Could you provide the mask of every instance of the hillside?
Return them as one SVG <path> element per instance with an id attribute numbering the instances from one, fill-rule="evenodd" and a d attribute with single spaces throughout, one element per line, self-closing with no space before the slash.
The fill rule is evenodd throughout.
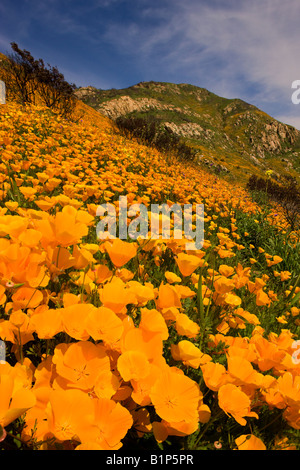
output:
<path id="1" fill-rule="evenodd" d="M 275 177 L 289 175 L 299 178 L 300 166 L 300 131 L 276 120 L 254 106 L 239 99 L 228 99 L 220 97 L 202 88 L 186 84 L 176 84 L 161 82 L 143 82 L 131 87 L 123 89 L 99 90 L 93 87 L 86 87 L 77 89 L 76 94 L 82 101 L 108 117 L 115 120 L 121 116 L 134 117 L 154 117 L 160 121 L 167 130 L 179 136 L 197 151 L 197 159 L 201 165 L 211 168 L 217 173 L 244 183 L 252 174 L 263 176 L 266 170 L 273 169 Z"/>
<path id="2" fill-rule="evenodd" d="M 121 134 L 109 118 L 78 100 L 73 119 L 66 119 L 46 107 L 32 104 L 24 106 L 10 101 L 0 108 L 0 450 L 104 450 L 117 452 L 120 448 L 132 456 L 146 451 L 156 455 L 162 450 L 178 455 L 182 450 L 300 450 L 299 344 L 300 332 L 300 254 L 299 231 L 292 232 L 279 209 L 256 203 L 247 190 L 235 182 L 228 182 L 199 165 L 183 161 Z M 188 250 L 186 235 L 175 237 L 174 221 L 170 222 L 169 237 L 152 238 L 150 228 L 145 238 L 137 237 L 102 239 L 97 236 L 98 206 L 109 202 L 119 222 L 122 207 L 120 196 L 127 196 L 128 210 L 134 203 L 143 204 L 152 224 L 151 204 L 192 204 L 193 212 L 188 222 L 194 230 L 199 218 L 195 212 L 196 204 L 204 204 L 204 243 L 201 249 Z M 127 211 L 124 226 L 139 229 L 133 209 Z"/>

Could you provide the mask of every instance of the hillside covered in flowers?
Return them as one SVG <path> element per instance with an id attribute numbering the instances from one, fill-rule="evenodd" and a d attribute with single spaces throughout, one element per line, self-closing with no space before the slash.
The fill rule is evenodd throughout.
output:
<path id="1" fill-rule="evenodd" d="M 120 134 L 109 120 L 79 101 L 73 120 L 63 119 L 44 107 L 19 105 L 9 102 L 0 106 L 0 229 L 0 449 L 54 450 L 59 449 L 134 450 L 248 450 L 300 449 L 300 332 L 299 233 L 291 231 L 279 208 L 258 205 L 244 188 L 224 181 L 197 166 L 141 144 Z M 119 214 L 119 197 L 127 195 L 128 204 L 142 203 L 150 210 L 151 204 L 204 204 L 204 243 L 201 249 L 187 250 L 185 238 L 98 239 L 96 231 L 98 205 L 111 203 Z M 127 225 L 134 219 L 128 212 Z"/>

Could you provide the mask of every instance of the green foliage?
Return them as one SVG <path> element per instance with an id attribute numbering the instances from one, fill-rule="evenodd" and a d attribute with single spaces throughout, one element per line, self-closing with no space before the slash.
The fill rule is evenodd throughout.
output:
<path id="1" fill-rule="evenodd" d="M 278 183 L 271 178 L 266 179 L 253 175 L 248 179 L 247 188 L 254 193 L 253 194 L 258 203 L 259 202 L 267 204 L 270 200 L 278 204 L 283 210 L 285 216 L 292 230 L 299 228 L 300 204 L 300 191 L 296 179 L 292 177 L 286 177 L 282 183 Z"/>

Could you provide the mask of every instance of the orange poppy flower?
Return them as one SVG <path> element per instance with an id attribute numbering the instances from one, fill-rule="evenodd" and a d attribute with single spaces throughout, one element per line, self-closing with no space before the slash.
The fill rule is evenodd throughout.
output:
<path id="1" fill-rule="evenodd" d="M 201 393 L 197 383 L 185 375 L 175 371 L 168 367 L 166 367 L 162 372 L 160 377 L 153 386 L 150 392 L 150 397 L 157 413 L 161 418 L 169 422 L 194 421 L 198 419 L 198 403 L 201 397 Z"/>
<path id="2" fill-rule="evenodd" d="M 203 378 L 207 387 L 214 391 L 218 391 L 222 385 L 226 384 L 227 378 L 227 373 L 225 368 L 222 364 L 210 362 L 206 363 L 208 364 L 201 365 L 201 369 L 203 374 Z"/>
<path id="3" fill-rule="evenodd" d="M 123 280 L 121 281 L 127 282 L 133 279 L 135 274 L 131 271 L 125 268 L 118 268 L 115 274 Z M 141 277 L 144 271 L 142 265 L 140 265 L 138 270 L 139 274 L 140 278 Z"/>
<path id="4" fill-rule="evenodd" d="M 91 310 L 86 319 L 85 324 L 86 330 L 95 341 L 101 340 L 106 343 L 112 344 L 118 341 L 121 337 L 124 330 L 123 324 L 121 320 L 114 311 L 106 307 L 102 306 Z"/>
<path id="5" fill-rule="evenodd" d="M 74 265 L 74 259 L 72 255 L 67 248 L 61 247 L 55 247 L 54 249 L 49 246 L 47 248 L 47 262 L 49 259 L 49 271 L 52 273 L 61 273 L 62 271 L 71 267 Z"/>
<path id="6" fill-rule="evenodd" d="M 234 311 L 234 315 L 236 315 L 239 317 L 241 317 L 246 320 L 249 324 L 258 325 L 260 324 L 260 322 L 258 318 L 255 314 L 252 314 L 249 312 L 240 307 Z"/>
<path id="7" fill-rule="evenodd" d="M 257 363 L 261 371 L 265 371 L 270 369 L 273 367 L 281 367 L 281 362 L 285 357 L 287 353 L 282 350 L 278 349 L 278 348 L 275 344 L 270 342 L 266 339 L 259 335 L 254 335 L 251 339 L 251 343 L 255 346 L 255 350 L 257 354 L 257 358 L 255 362 Z"/>
<path id="8" fill-rule="evenodd" d="M 152 284 L 148 283 L 147 285 L 143 285 L 139 282 L 135 281 L 128 281 L 128 286 L 136 298 L 138 305 L 144 305 L 149 301 L 154 299 L 155 295 L 154 290 Z"/>
<path id="9" fill-rule="evenodd" d="M 257 354 L 255 350 L 255 348 L 253 344 L 247 344 L 247 348 L 244 344 L 238 345 L 232 344 L 227 348 L 226 352 L 228 355 L 228 357 L 234 356 L 244 358 L 248 361 L 251 362 L 255 362 L 257 358 Z"/>
<path id="10" fill-rule="evenodd" d="M 209 355 L 202 353 L 200 349 L 196 345 L 191 342 L 186 340 L 181 340 L 177 345 L 173 344 L 171 346 L 171 353 L 173 358 L 178 361 L 182 361 L 184 365 L 192 367 L 196 369 L 200 366 L 210 361 L 212 359 Z"/>
<path id="11" fill-rule="evenodd" d="M 162 283 L 159 288 L 158 291 L 158 297 L 156 300 L 156 305 L 158 309 L 164 309 L 169 307 L 173 307 L 180 308 L 181 306 L 180 298 L 178 293 L 174 287 L 168 284 L 164 284 Z"/>
<path id="12" fill-rule="evenodd" d="M 98 290 L 101 302 L 105 307 L 109 308 L 118 314 L 125 313 L 126 311 L 126 305 L 132 303 L 137 303 L 136 298 L 133 292 L 128 288 L 126 288 L 126 285 L 120 278 L 114 277 L 111 282 L 108 283 Z"/>
<path id="13" fill-rule="evenodd" d="M 259 289 L 256 293 L 256 305 L 261 306 L 270 305 L 271 301 L 271 300 L 267 294 L 262 290 L 264 289 Z"/>
<path id="14" fill-rule="evenodd" d="M 94 217 L 87 212 L 89 211 L 79 209 L 76 213 L 76 217 L 75 219 L 77 223 L 81 223 L 86 225 L 88 226 L 92 226 L 94 222 Z"/>
<path id="15" fill-rule="evenodd" d="M 167 422 L 163 421 L 156 421 L 152 422 L 152 426 L 153 434 L 157 442 L 160 443 L 164 442 L 167 438 L 169 434 L 167 426 Z"/>
<path id="16" fill-rule="evenodd" d="M 6 302 L 7 298 L 5 293 L 5 289 L 6 290 L 4 286 L 0 285 L 0 305 L 2 305 Z"/>
<path id="17" fill-rule="evenodd" d="M 228 249 L 219 248 L 217 254 L 218 252 L 218 256 L 223 259 L 226 258 L 230 258 L 236 255 L 230 250 Z"/>
<path id="18" fill-rule="evenodd" d="M 229 277 L 235 272 L 235 269 L 232 267 L 225 265 L 220 265 L 219 270 L 219 271 L 222 276 Z"/>
<path id="19" fill-rule="evenodd" d="M 18 207 L 19 206 L 18 202 L 13 201 L 9 201 L 5 203 L 5 206 L 11 211 L 15 211 Z"/>
<path id="20" fill-rule="evenodd" d="M 196 292 L 191 290 L 188 286 L 186 286 L 178 284 L 178 285 L 175 286 L 175 288 L 179 295 L 180 299 L 190 298 L 195 296 L 196 294 Z M 204 287 L 203 285 L 202 288 Z M 204 290 L 203 288 L 202 290 Z"/>
<path id="21" fill-rule="evenodd" d="M 246 359 L 242 357 L 230 355 L 228 358 L 228 372 L 233 379 L 232 383 L 236 385 L 248 384 L 253 385 L 259 388 L 262 384 L 264 376 L 256 371 L 255 370 L 250 362 Z"/>
<path id="22" fill-rule="evenodd" d="M 214 281 L 214 285 L 213 283 L 216 292 L 221 295 L 225 294 L 231 291 L 235 286 L 232 280 L 224 276 L 220 276 Z"/>
<path id="23" fill-rule="evenodd" d="M 137 380 L 145 378 L 150 372 L 150 367 L 149 362 L 145 353 L 141 351 L 134 350 L 132 351 L 126 351 L 121 354 L 117 362 L 117 367 L 120 374 L 126 383 L 132 379 Z"/>
<path id="24" fill-rule="evenodd" d="M 93 440 L 96 433 L 96 429 L 94 425 L 94 406 L 93 401 L 89 396 L 89 395 L 81 390 L 73 389 L 68 390 L 53 390 L 49 396 L 49 401 L 46 409 L 46 413 L 48 424 L 48 429 L 58 440 L 62 441 L 75 439 L 81 441 L 89 441 Z"/>
<path id="25" fill-rule="evenodd" d="M 271 261 L 272 260 L 267 260 L 267 263 L 268 267 L 275 265 L 283 261 L 284 260 L 280 257 L 276 255 L 274 257 L 273 255 L 273 260 Z"/>
<path id="26" fill-rule="evenodd" d="M 0 394 L 1 398 L 0 403 L 0 426 L 5 427 L 16 419 L 23 415 L 26 411 L 34 406 L 36 402 L 36 398 L 34 394 L 31 390 L 18 386 L 16 386 L 17 379 L 14 378 L 12 374 L 1 373 L 5 371 L 1 367 L 0 380 Z"/>
<path id="27" fill-rule="evenodd" d="M 30 287 L 35 288 L 41 287 L 45 287 L 48 285 L 50 278 L 47 272 L 47 268 L 43 265 L 39 265 L 34 259 L 34 255 L 31 255 L 28 261 L 28 265 L 26 268 L 26 272 L 24 273 L 24 277 Z"/>
<path id="28" fill-rule="evenodd" d="M 289 444 L 289 439 L 286 437 L 282 437 L 284 438 L 277 437 L 276 439 L 275 437 L 274 448 L 272 449 L 277 450 L 297 450 L 297 449 L 296 445 L 292 444 Z"/>
<path id="29" fill-rule="evenodd" d="M 281 271 L 280 274 L 280 278 L 282 282 L 287 280 L 291 278 L 291 273 L 288 271 Z"/>
<path id="30" fill-rule="evenodd" d="M 133 419 L 129 411 L 119 403 L 108 399 L 103 398 L 101 399 L 97 399 L 91 400 L 94 406 L 95 425 L 96 427 L 95 440 L 103 449 L 110 450 L 122 447 L 121 439 L 125 437 L 128 431 L 131 427 L 133 423 Z"/>
<path id="31" fill-rule="evenodd" d="M 170 308 L 165 308 L 161 309 L 161 313 L 167 323 L 168 324 L 171 320 L 171 322 L 176 321 L 176 319 L 180 312 L 179 312 L 178 308 L 174 307 L 168 307 Z"/>
<path id="32" fill-rule="evenodd" d="M 190 276 L 199 266 L 203 264 L 203 261 L 198 257 L 194 255 L 182 253 L 178 253 L 178 254 L 175 260 L 178 267 L 181 273 L 184 277 Z"/>
<path id="33" fill-rule="evenodd" d="M 33 200 L 37 191 L 37 189 L 36 188 L 28 187 L 24 187 L 20 186 L 19 189 L 25 198 L 31 201 Z"/>
<path id="34" fill-rule="evenodd" d="M 131 384 L 129 385 L 124 382 L 121 384 L 116 392 L 112 397 L 114 401 L 123 401 L 127 399 L 131 396 L 132 392 L 132 389 Z M 106 397 L 105 397 L 103 398 L 108 398 Z"/>
<path id="35" fill-rule="evenodd" d="M 19 237 L 22 232 L 28 227 L 29 222 L 26 218 L 19 216 L 13 215 L 15 216 L 4 216 L 1 221 L 0 226 L 0 230 L 1 236 L 5 236 L 5 235 L 9 234 L 12 239 L 15 240 Z"/>
<path id="36" fill-rule="evenodd" d="M 18 309 L 35 308 L 39 305 L 40 305 L 43 300 L 43 293 L 37 289 L 32 288 L 23 286 L 24 287 L 19 287 L 17 291 L 12 295 L 12 301 L 15 308 Z"/>
<path id="37" fill-rule="evenodd" d="M 79 304 L 70 305 L 61 309 L 61 314 L 63 329 L 68 335 L 75 339 L 84 341 L 89 339 L 90 335 L 87 331 L 85 326 L 87 317 L 92 311 L 96 309 L 92 304 L 87 304 L 77 303 Z"/>
<path id="38" fill-rule="evenodd" d="M 100 284 L 103 283 L 112 277 L 112 272 L 105 264 L 96 265 L 93 271 L 94 281 L 96 284 Z"/>
<path id="39" fill-rule="evenodd" d="M 47 358 L 42 360 L 37 367 L 34 372 L 34 377 L 35 381 L 34 385 L 34 389 L 36 389 L 40 387 L 46 388 L 50 388 L 52 384 L 53 377 L 55 376 L 55 366 L 52 362 L 52 357 L 54 356 L 47 356 Z"/>
<path id="40" fill-rule="evenodd" d="M 65 206 L 62 211 L 57 213 L 54 222 L 55 238 L 60 246 L 69 246 L 74 244 L 78 242 L 83 236 L 87 235 L 88 231 L 86 221 L 82 222 L 77 220 L 77 210 L 71 206 Z"/>
<path id="41" fill-rule="evenodd" d="M 275 407 L 279 409 L 285 409 L 286 407 L 286 403 L 282 395 L 279 393 L 277 385 L 273 383 L 273 384 L 262 391 L 262 397 L 263 395 L 265 401 L 271 406 L 269 407 Z"/>
<path id="42" fill-rule="evenodd" d="M 73 207 L 69 205 L 66 205 L 61 212 L 56 213 L 55 217 L 49 215 L 48 219 L 40 220 L 36 220 L 34 223 L 36 229 L 42 233 L 41 243 L 45 246 L 51 245 L 54 246 L 59 245 L 64 247 L 73 245 L 79 242 L 83 236 L 86 236 L 88 232 L 87 224 L 77 220 L 77 210 Z"/>
<path id="43" fill-rule="evenodd" d="M 173 422 L 170 423 L 164 420 L 160 422 L 152 422 L 154 436 L 157 442 L 162 442 L 166 440 L 169 435 L 182 436 L 186 436 L 191 434 L 195 432 L 198 428 L 198 420 L 193 421 L 189 421 Z"/>
<path id="44" fill-rule="evenodd" d="M 119 268 L 123 266 L 131 259 L 136 255 L 137 251 L 136 244 L 132 242 L 126 242 L 118 238 L 117 238 L 112 241 L 105 242 L 105 248 L 112 262 L 115 266 Z"/>
<path id="45" fill-rule="evenodd" d="M 41 312 L 42 313 L 37 313 L 30 318 L 29 324 L 30 328 L 35 331 L 40 339 L 50 339 L 54 337 L 58 333 L 62 331 L 63 329 L 61 314 L 61 309 L 48 309 L 48 308 Z"/>
<path id="46" fill-rule="evenodd" d="M 63 295 L 63 303 L 64 307 L 69 307 L 67 306 L 75 305 L 80 303 L 80 295 L 76 295 L 68 292 L 65 292 Z"/>
<path id="47" fill-rule="evenodd" d="M 258 415 L 254 412 L 250 412 L 250 405 L 251 403 L 249 397 L 235 385 L 229 383 L 221 386 L 218 392 L 218 399 L 219 405 L 228 416 L 232 416 L 239 424 L 243 426 L 247 424 L 245 417 L 256 417 L 258 420 Z"/>
<path id="48" fill-rule="evenodd" d="M 128 329 L 121 339 L 121 346 L 122 352 L 129 351 L 137 351 L 142 352 L 146 355 L 147 359 L 151 362 L 162 356 L 163 350 L 163 342 L 161 336 L 157 334 L 149 336 L 142 329 L 133 327 Z"/>
<path id="49" fill-rule="evenodd" d="M 57 202 L 55 198 L 50 198 L 47 196 L 35 201 L 35 204 L 43 211 L 48 211 L 53 207 L 55 206 Z"/>
<path id="50" fill-rule="evenodd" d="M 278 390 L 281 395 L 288 406 L 295 406 L 299 409 L 300 393 L 300 376 L 293 376 L 291 372 L 285 372 L 282 376 L 278 378 Z"/>
<path id="51" fill-rule="evenodd" d="M 19 344 L 23 345 L 30 341 L 34 339 L 32 334 L 34 330 L 29 323 L 29 316 L 21 310 L 16 310 L 10 314 L 9 320 L 0 320 L 0 336 L 3 340 L 12 342 L 14 344 Z"/>
<path id="52" fill-rule="evenodd" d="M 283 413 L 283 418 L 287 421 L 289 425 L 295 429 L 300 429 L 300 425 L 299 408 L 298 406 L 293 406 L 289 407 L 290 406 L 286 407 L 284 412 Z"/>
<path id="53" fill-rule="evenodd" d="M 88 451 L 103 450 L 108 450 L 107 447 L 102 445 L 97 442 L 91 441 L 87 442 L 85 442 L 76 446 L 75 450 L 81 451 L 84 450 Z M 117 450 L 121 447 L 116 447 L 114 450 Z M 110 448 L 109 450 L 113 450 L 113 449 Z"/>
<path id="54" fill-rule="evenodd" d="M 78 270 L 82 269 L 90 265 L 94 262 L 94 259 L 92 253 L 88 250 L 84 248 L 79 248 L 78 245 L 74 245 L 73 248 L 73 253 L 72 253 L 74 261 L 74 268 Z"/>
<path id="55" fill-rule="evenodd" d="M 167 340 L 169 336 L 169 331 L 164 318 L 161 313 L 154 309 L 150 310 L 146 308 L 141 308 L 141 318 L 139 328 L 143 330 L 146 334 L 148 333 L 150 337 L 156 334 L 160 335 L 162 340 Z"/>
<path id="56" fill-rule="evenodd" d="M 176 330 L 179 335 L 186 336 L 190 338 L 195 338 L 198 334 L 200 330 L 200 329 L 199 325 L 190 319 L 186 314 L 181 313 L 176 316 L 175 325 Z"/>
<path id="57" fill-rule="evenodd" d="M 94 384 L 93 391 L 98 398 L 105 398 L 109 399 L 116 394 L 120 387 L 120 381 L 116 374 L 111 371 L 112 370 L 102 369 L 98 374 Z"/>
<path id="58" fill-rule="evenodd" d="M 232 279 L 234 283 L 236 288 L 240 288 L 247 284 L 247 283 L 249 279 L 251 269 L 250 267 L 246 268 L 243 268 L 241 264 L 239 262 L 237 266 L 235 269 L 236 274 L 234 275 Z"/>
<path id="59" fill-rule="evenodd" d="M 211 411 L 209 407 L 205 404 L 203 403 L 199 405 L 198 410 L 198 418 L 199 422 L 203 423 L 207 423 L 210 419 L 211 415 Z"/>
<path id="60" fill-rule="evenodd" d="M 165 271 L 165 276 L 167 280 L 167 282 L 171 284 L 177 282 L 181 282 L 181 278 L 174 273 L 172 272 L 167 271 L 166 273 Z"/>
<path id="61" fill-rule="evenodd" d="M 241 304 L 242 300 L 240 297 L 232 293 L 229 293 L 225 294 L 224 300 L 227 305 L 235 306 L 239 306 Z"/>
<path id="62" fill-rule="evenodd" d="M 143 378 L 139 378 L 138 380 L 132 379 L 131 383 L 133 390 L 131 394 L 131 398 L 138 404 L 141 406 L 146 406 L 151 404 L 150 392 L 157 379 L 158 379 L 161 373 L 161 368 L 157 365 L 149 362 L 149 373 Z"/>
<path id="63" fill-rule="evenodd" d="M 21 233 L 19 237 L 19 241 L 25 246 L 27 246 L 33 248 L 37 246 L 38 246 L 39 242 L 42 237 L 42 233 L 34 229 L 27 229 Z"/>
<path id="64" fill-rule="evenodd" d="M 262 441 L 254 435 L 249 434 L 247 435 L 242 435 L 235 439 L 235 442 L 238 448 L 238 450 L 266 450 L 266 447 Z"/>
<path id="65" fill-rule="evenodd" d="M 62 343 L 58 344 L 55 349 L 52 361 L 56 366 L 56 373 L 68 381 L 70 388 L 79 388 L 83 390 L 92 389 L 96 380 L 96 379 L 101 371 L 110 371 L 110 362 L 104 347 L 101 345 L 96 345 L 88 341 L 81 341 L 69 344 L 69 345 Z"/>

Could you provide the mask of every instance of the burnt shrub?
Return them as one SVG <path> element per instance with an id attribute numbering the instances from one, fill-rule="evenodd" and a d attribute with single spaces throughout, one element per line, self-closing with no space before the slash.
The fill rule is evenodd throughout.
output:
<path id="1" fill-rule="evenodd" d="M 284 176 L 280 182 L 275 181 L 270 178 L 265 179 L 252 174 L 247 183 L 247 188 L 252 192 L 260 195 L 261 196 L 260 200 L 266 202 L 269 200 L 278 204 L 282 208 L 285 217 L 292 230 L 298 229 L 300 225 L 300 192 L 299 187 L 295 178 L 291 176 Z"/>
<path id="2" fill-rule="evenodd" d="M 146 145 L 152 146 L 163 152 L 172 152 L 183 160 L 192 160 L 195 158 L 196 152 L 189 146 L 182 141 L 179 136 L 174 133 L 169 129 L 165 127 L 163 123 L 159 119 L 152 115 L 144 117 L 133 115 L 128 115 L 126 116 L 121 116 L 116 119 L 116 124 L 120 131 L 124 133 L 127 136 L 133 136 Z"/>
<path id="3" fill-rule="evenodd" d="M 1 62 L 0 78 L 5 81 L 8 99 L 19 103 L 23 105 L 27 104 L 40 104 L 49 107 L 55 112 L 65 117 L 70 117 L 76 105 L 76 99 L 74 93 L 76 87 L 74 84 L 70 84 L 64 79 L 64 75 L 60 72 L 57 67 L 50 66 L 50 64 L 45 65 L 42 59 L 35 59 L 29 51 L 20 49 L 16 43 L 12 41 L 11 45 L 13 53 L 7 54 L 6 59 Z"/>

